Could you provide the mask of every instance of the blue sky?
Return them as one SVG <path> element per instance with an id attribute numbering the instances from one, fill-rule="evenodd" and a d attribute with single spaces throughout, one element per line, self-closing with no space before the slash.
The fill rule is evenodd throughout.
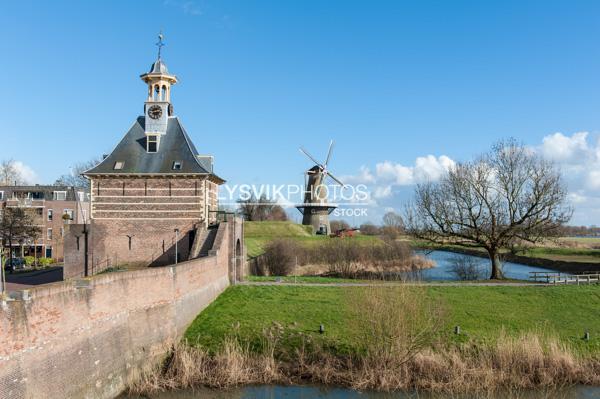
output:
<path id="1" fill-rule="evenodd" d="M 37 182 L 51 182 L 75 163 L 109 152 L 141 112 L 147 89 L 139 78 L 156 58 L 156 33 L 162 28 L 166 44 L 163 59 L 181 81 L 172 92 L 174 107 L 201 153 L 215 154 L 217 172 L 231 183 L 301 183 L 301 172 L 310 165 L 296 149 L 302 145 L 323 158 L 330 138 L 337 142 L 330 169 L 347 180 L 368 182 L 378 194 L 371 217 L 375 222 L 386 209 L 399 209 L 420 175 L 434 176 L 451 161 L 466 160 L 487 149 L 498 139 L 511 136 L 555 159 L 566 174 L 576 211 L 573 223 L 600 224 L 600 96 L 600 1 L 505 1 L 501 2 L 447 1 L 199 1 L 159 0 L 155 1 L 53 2 L 3 2 L 0 23 L 4 95 L 0 96 L 0 159 L 12 158 L 32 169 Z"/>

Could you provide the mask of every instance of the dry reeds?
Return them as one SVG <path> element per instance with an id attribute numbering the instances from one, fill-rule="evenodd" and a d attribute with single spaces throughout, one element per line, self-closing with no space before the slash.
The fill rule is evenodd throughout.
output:
<path id="1" fill-rule="evenodd" d="M 130 392 L 149 394 L 160 390 L 181 389 L 202 386 L 221 388 L 250 384 L 277 384 L 310 383 L 345 386 L 361 390 L 371 389 L 384 391 L 405 390 L 417 390 L 450 393 L 472 392 L 482 394 L 507 390 L 517 392 L 528 389 L 557 388 L 575 384 L 600 385 L 600 357 L 596 355 L 581 356 L 556 338 L 530 332 L 516 337 L 501 333 L 493 343 L 476 343 L 450 344 L 439 331 L 445 320 L 443 306 L 430 300 L 425 300 L 422 287 L 405 287 L 400 288 L 378 287 L 349 290 L 347 302 L 352 318 L 355 346 L 351 352 L 337 353 L 309 334 L 290 329 L 276 323 L 263 332 L 260 345 L 251 348 L 239 334 L 225 339 L 220 350 L 213 354 L 200 347 L 193 347 L 182 343 L 175 347 L 164 363 L 140 374 L 130 385 Z"/>
<path id="2" fill-rule="evenodd" d="M 596 358 L 580 358 L 556 341 L 548 341 L 543 345 L 537 337 L 529 334 L 516 338 L 505 338 L 490 346 L 443 349 L 423 349 L 404 362 L 390 362 L 386 355 L 379 363 L 376 356 L 360 358 L 338 356 L 328 353 L 306 353 L 299 350 L 296 357 L 281 361 L 269 353 L 253 353 L 235 341 L 227 341 L 219 354 L 211 355 L 205 350 L 181 344 L 174 348 L 166 366 L 154 368 L 143 373 L 129 385 L 130 392 L 148 394 L 163 390 L 180 389 L 202 386 L 221 388 L 252 384 L 272 384 L 311 383 L 346 386 L 360 390 L 369 389 L 385 391 L 414 389 L 418 390 L 453 393 L 472 392 L 496 392 L 506 390 L 522 390 L 538 388 L 558 388 L 575 384 L 600 385 L 600 360 Z"/>
<path id="3" fill-rule="evenodd" d="M 296 266 L 309 265 L 323 265 L 325 270 L 328 274 L 346 278 L 370 278 L 387 279 L 391 276 L 395 277 L 404 272 L 411 272 L 433 267 L 435 263 L 422 257 L 415 256 L 409 246 L 403 242 L 386 240 L 373 242 L 360 242 L 350 239 L 331 238 L 315 245 L 303 246 L 293 239 L 284 239 L 271 240 L 265 248 L 265 253 L 253 261 L 254 273 L 258 275 L 284 276 L 290 274 Z"/>

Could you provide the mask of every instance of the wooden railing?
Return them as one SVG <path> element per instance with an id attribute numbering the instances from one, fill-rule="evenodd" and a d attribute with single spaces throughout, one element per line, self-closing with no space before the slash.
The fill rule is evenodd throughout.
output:
<path id="1" fill-rule="evenodd" d="M 575 284 L 579 285 L 584 284 L 600 284 L 600 272 L 595 272 L 580 274 L 566 274 L 562 273 L 540 272 L 530 272 L 530 280 L 551 284 Z"/>

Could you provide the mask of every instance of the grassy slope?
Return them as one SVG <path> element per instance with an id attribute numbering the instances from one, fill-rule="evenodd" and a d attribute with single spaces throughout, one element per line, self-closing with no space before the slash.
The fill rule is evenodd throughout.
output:
<path id="1" fill-rule="evenodd" d="M 509 334 L 514 335 L 527 331 L 555 335 L 586 352 L 600 353 L 600 286 L 567 286 L 559 287 L 426 287 L 428 298 L 433 298 L 443 305 L 447 314 L 447 323 L 443 334 L 452 341 L 470 338 L 479 341 L 493 340 L 504 330 Z M 356 334 L 353 330 L 352 315 L 345 305 L 347 296 L 352 294 L 352 290 L 364 289 L 354 287 L 248 286 L 231 287 L 197 317 L 185 334 L 189 342 L 216 348 L 224 337 L 236 330 L 232 327 L 240 323 L 238 332 L 256 343 L 264 328 L 276 322 L 299 331 L 313 334 L 316 339 L 321 339 L 339 350 L 353 346 Z M 464 335 L 457 338 L 451 332 L 454 325 L 460 325 Z M 584 331 L 590 331 L 592 339 L 589 343 L 580 339 Z M 326 334 L 320 336 L 317 332 L 320 323 L 326 326 Z"/>
<path id="2" fill-rule="evenodd" d="M 305 226 L 291 222 L 265 221 L 267 222 L 245 222 L 244 227 L 245 242 L 248 252 L 248 256 L 253 257 L 259 255 L 264 252 L 263 248 L 269 242 L 278 238 L 288 238 L 293 239 L 307 246 L 330 238 L 322 235 L 313 235 L 310 226 Z M 350 239 L 361 241 L 369 241 L 379 239 L 376 237 L 358 235 Z"/>
<path id="3" fill-rule="evenodd" d="M 527 256 L 555 260 L 577 262 L 600 262 L 600 250 L 595 249 L 577 248 L 542 247 L 528 250 L 522 255 Z"/>

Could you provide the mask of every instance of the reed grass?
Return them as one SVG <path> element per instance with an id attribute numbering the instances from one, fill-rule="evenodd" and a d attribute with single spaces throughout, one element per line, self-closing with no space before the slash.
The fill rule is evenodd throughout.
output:
<path id="1" fill-rule="evenodd" d="M 348 291 L 345 301 L 351 315 L 348 321 L 360 335 L 349 352 L 329 347 L 326 340 L 313 339 L 312 335 L 275 322 L 263 330 L 259 345 L 234 328 L 216 350 L 183 341 L 174 347 L 165 361 L 135 375 L 129 386 L 130 393 L 147 395 L 166 390 L 200 387 L 225 388 L 253 384 L 296 384 L 307 383 L 343 386 L 361 390 L 373 389 L 382 391 L 413 390 L 455 394 L 472 393 L 479 395 L 535 389 L 555 389 L 577 384 L 600 385 L 600 357 L 597 352 L 583 354 L 557 337 L 543 331 L 529 331 L 516 335 L 500 332 L 498 338 L 492 341 L 468 340 L 458 343 L 439 331 L 446 323 L 446 311 L 440 302 L 423 300 L 427 295 L 425 289 L 372 287 L 368 289 Z"/>
<path id="2" fill-rule="evenodd" d="M 326 351 L 312 351 L 298 350 L 289 358 L 277 358 L 276 351 L 257 353 L 233 339 L 228 339 L 218 354 L 211 354 L 203 348 L 192 347 L 182 343 L 176 346 L 165 363 L 140 373 L 129 385 L 129 392 L 133 394 L 152 394 L 160 391 L 198 387 L 225 388 L 254 384 L 291 384 L 310 383 L 343 386 L 361 390 L 373 389 L 382 391 L 413 390 L 447 393 L 487 393 L 519 391 L 533 389 L 557 389 L 576 384 L 591 385 L 600 385 L 600 358 L 581 358 L 555 339 L 541 340 L 538 335 L 527 334 L 516 338 L 506 337 L 489 346 L 433 347 L 417 351 L 411 358 L 391 362 L 389 355 L 371 353 L 362 357 L 346 357 L 333 355 Z"/>

